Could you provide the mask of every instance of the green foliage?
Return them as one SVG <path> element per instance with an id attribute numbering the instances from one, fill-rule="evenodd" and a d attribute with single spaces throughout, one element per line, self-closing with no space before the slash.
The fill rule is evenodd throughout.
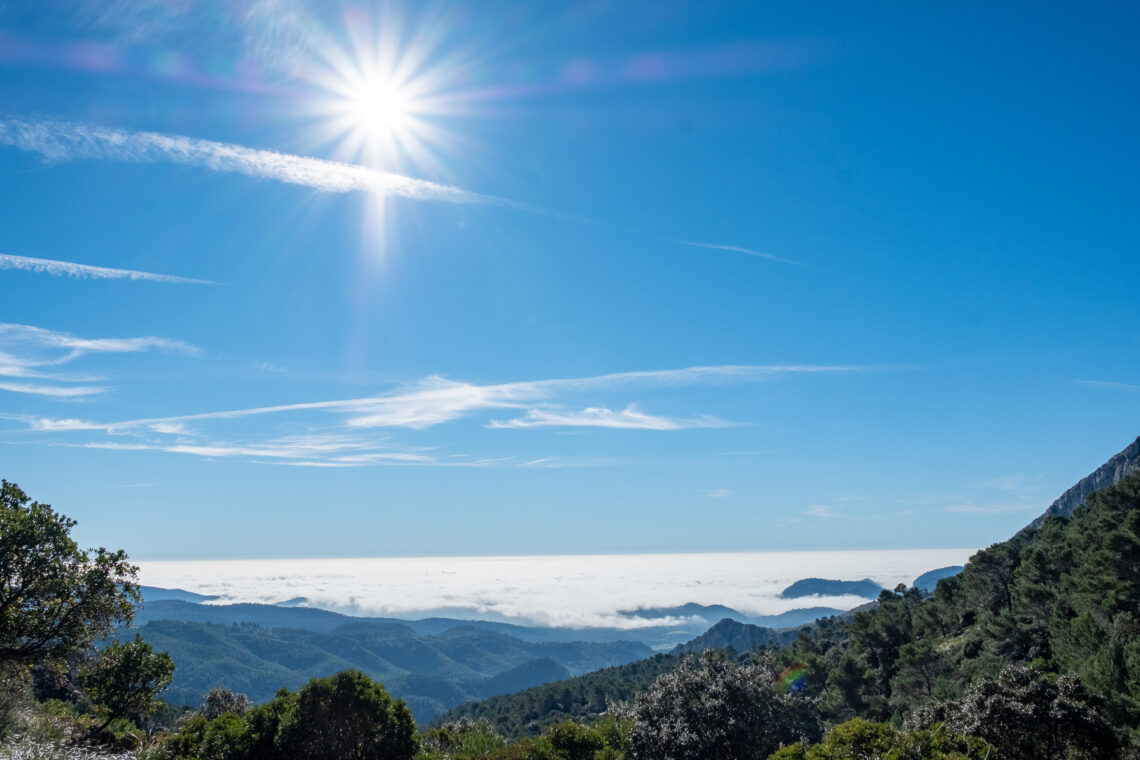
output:
<path id="1" fill-rule="evenodd" d="M 33 501 L 13 483 L 0 480 L 0 668 L 61 659 L 88 646 L 93 640 L 110 634 L 117 624 L 129 622 L 139 597 L 136 581 L 137 568 L 127 562 L 125 552 L 100 549 L 81 551 L 69 535 L 76 522 L 55 512 L 50 506 Z"/>
<path id="2" fill-rule="evenodd" d="M 1100 708 L 1100 701 L 1088 695 L 1078 679 L 1072 676 L 1063 676 L 1054 681 L 1025 666 L 1010 665 L 995 679 L 983 678 L 971 685 L 961 701 L 917 711 L 912 721 L 918 724 L 938 717 L 954 730 L 986 739 L 1004 760 L 1033 760 L 1041 757 L 1089 760 L 1107 760 L 1118 756 L 1119 747 L 1114 730 Z"/>
<path id="3" fill-rule="evenodd" d="M 941 580 L 933 595 L 902 587 L 881 593 L 877 606 L 846 619 L 825 619 L 801 631 L 794 642 L 767 655 L 775 671 L 795 668 L 801 689 L 794 716 L 781 718 L 801 734 L 809 734 L 816 718 L 825 726 L 848 725 L 832 739 L 854 742 L 850 731 L 887 732 L 882 757 L 976 756 L 981 736 L 994 746 L 994 757 L 1041 757 L 1041 748 L 1059 758 L 1111 757 L 1120 739 L 1140 745 L 1126 734 L 1140 724 L 1140 473 L 1090 496 L 1071 518 L 1052 517 L 1039 528 L 977 553 L 960 575 Z M 570 716 L 580 719 L 601 714 L 604 703 L 637 699 L 643 715 L 633 730 L 633 745 L 643 757 L 668 758 L 670 742 L 686 748 L 675 756 L 700 757 L 700 743 L 749 747 L 747 720 L 732 719 L 737 738 L 725 740 L 709 717 L 726 709 L 698 688 L 648 691 L 644 680 L 627 678 L 619 689 L 601 679 L 645 667 L 639 663 L 468 706 L 452 712 L 487 718 L 505 735 L 533 734 Z M 905 721 L 912 730 L 874 728 Z M 677 663 L 658 661 L 666 673 Z M 808 749 L 789 747 L 788 758 Z M 716 699 L 729 700 L 728 691 L 720 691 Z M 864 723 L 846 724 L 858 716 Z"/>
<path id="4" fill-rule="evenodd" d="M 689 657 L 673 672 L 660 677 L 649 692 L 638 697 L 631 711 L 634 725 L 631 739 L 634 759 L 643 760 L 727 760 L 764 757 L 789 740 L 798 738 L 815 727 L 803 725 L 797 703 L 803 701 L 798 695 L 781 693 L 777 688 L 775 664 L 767 659 L 744 666 L 733 663 L 721 651 L 707 650 L 700 659 Z"/>
<path id="5" fill-rule="evenodd" d="M 513 694 L 492 697 L 482 702 L 463 704 L 436 718 L 432 725 L 439 726 L 466 717 L 487 722 L 505 737 L 535 736 L 545 729 L 569 718 L 581 722 L 590 722 L 600 719 L 613 705 L 633 700 L 639 694 L 649 689 L 658 677 L 675 669 L 681 662 L 680 656 L 660 654 L 627 664 L 603 669 L 574 678 L 537 687 Z"/>
<path id="6" fill-rule="evenodd" d="M 152 647 L 137 636 L 130 642 L 113 642 L 98 653 L 94 659 L 84 665 L 81 671 L 84 690 L 105 720 L 99 730 L 106 728 L 115 718 L 148 716 L 160 709 L 162 705 L 157 695 L 173 680 L 174 663 L 166 653 L 155 653 Z"/>
<path id="7" fill-rule="evenodd" d="M 785 747 L 769 756 L 769 760 L 985 760 L 990 757 L 990 747 L 982 740 L 953 733 L 943 724 L 936 724 L 928 729 L 901 731 L 885 723 L 877 723 L 856 718 L 831 728 L 819 743 L 814 745 L 796 744 Z"/>
<path id="8" fill-rule="evenodd" d="M 31 688 L 31 675 L 27 668 L 11 667 L 6 669 L 0 667 L 0 740 L 6 739 L 20 723 L 20 714 L 33 699 Z"/>
<path id="9" fill-rule="evenodd" d="M 345 671 L 325 679 L 313 679 L 297 693 L 295 706 L 279 729 L 278 746 L 286 757 L 302 757 L 314 760 L 395 760 L 412 757 L 417 749 L 415 724 L 405 704 L 391 699 L 382 686 L 358 671 Z"/>
<path id="10" fill-rule="evenodd" d="M 474 721 L 464 718 L 429 731 L 423 736 L 421 753 L 416 760 L 626 760 L 631 757 L 630 722 L 608 716 L 594 724 L 586 725 L 567 720 L 551 726 L 542 734 L 536 737 L 524 737 L 508 744 L 486 721 Z"/>
<path id="11" fill-rule="evenodd" d="M 210 688 L 219 684 L 248 695 L 251 702 L 267 701 L 280 688 L 298 689 L 310 679 L 355 668 L 384 683 L 390 694 L 405 699 L 418 722 L 426 723 L 435 715 L 465 702 L 568 678 L 572 674 L 635 660 L 650 653 L 646 647 L 628 642 L 528 642 L 496 632 L 463 626 L 433 635 L 418 633 L 404 624 L 367 621 L 349 622 L 320 632 L 292 629 L 153 620 L 138 629 L 144 639 L 173 658 L 178 668 L 166 698 L 181 703 L 198 704 Z"/>
<path id="12" fill-rule="evenodd" d="M 952 731 L 986 737 L 1004 757 L 1040 757 L 1043 746 L 1056 757 L 1108 757 L 1118 738 L 1140 723 L 1140 473 L 1092 495 L 1070 518 L 1051 517 L 1039 528 L 977 553 L 960 575 L 941 580 L 932 596 L 901 588 L 881 594 L 877 608 L 855 614 L 849 622 L 821 621 L 776 655 L 782 664 L 799 663 L 806 671 L 804 693 L 818 697 L 824 724 L 833 725 L 856 718 L 929 726 L 937 719 L 945 719 Z"/>
<path id="13" fill-rule="evenodd" d="M 358 671 L 345 671 L 324 679 L 313 679 L 294 694 L 283 689 L 273 700 L 252 710 L 243 716 L 231 711 L 210 719 L 200 714 L 187 720 L 178 733 L 162 740 L 160 752 L 168 760 L 318 760 L 410 760 L 418 750 L 415 725 L 406 704 L 390 697 L 382 686 Z"/>
<path id="14" fill-rule="evenodd" d="M 235 693 L 228 688 L 215 686 L 208 691 L 197 712 L 207 719 L 211 720 L 227 713 L 233 713 L 240 716 L 249 712 L 251 705 L 245 694 Z"/>
<path id="15" fill-rule="evenodd" d="M 430 730 L 423 735 L 421 742 L 421 758 L 449 758 L 453 760 L 464 760 L 468 758 L 481 758 L 492 752 L 505 746 L 506 742 L 486 720 L 475 721 L 465 716 L 458 720 Z"/>

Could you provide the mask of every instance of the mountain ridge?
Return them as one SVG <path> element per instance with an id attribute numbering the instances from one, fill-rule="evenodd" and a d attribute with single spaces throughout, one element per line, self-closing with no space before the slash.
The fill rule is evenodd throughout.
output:
<path id="1" fill-rule="evenodd" d="M 1049 516 L 1056 515 L 1069 518 L 1075 509 L 1079 507 L 1091 493 L 1115 484 L 1128 475 L 1140 470 L 1140 435 L 1134 441 L 1095 470 L 1068 489 L 1059 497 L 1039 516 L 1018 532 L 1017 536 L 1042 527 Z"/>

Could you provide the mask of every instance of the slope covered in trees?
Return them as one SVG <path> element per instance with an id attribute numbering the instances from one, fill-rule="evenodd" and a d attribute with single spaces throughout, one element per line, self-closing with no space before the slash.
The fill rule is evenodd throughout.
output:
<path id="1" fill-rule="evenodd" d="M 461 707 L 437 719 L 434 729 L 416 736 L 410 709 L 361 672 L 349 671 L 309 682 L 254 709 L 237 696 L 207 700 L 200 713 L 152 748 L 150 757 L 171 760 L 252 760 L 256 758 L 420 756 L 421 760 L 685 760 L 753 758 L 823 760 L 934 758 L 942 760 L 1140 759 L 1140 472 L 1091 495 L 1071 516 L 1050 515 L 1043 524 L 975 554 L 960 574 L 940 580 L 933 594 L 902 586 L 882 593 L 873 608 L 824 620 L 791 634 L 722 624 L 716 640 L 765 645 L 746 654 L 661 655 Z M 289 658 L 278 663 L 283 669 L 319 661 L 338 669 L 350 656 L 368 656 L 391 683 L 418 677 L 412 668 L 444 658 L 451 667 L 478 672 L 463 656 L 486 631 L 454 629 L 434 638 L 374 623 L 316 632 L 166 623 L 198 636 L 205 631 L 236 633 L 249 653 L 271 650 L 266 633 L 288 640 Z M 42 653 L 81 689 L 73 710 L 88 710 L 95 731 L 124 715 L 137 717 L 154 708 L 153 694 L 170 677 L 167 664 L 140 639 L 73 668 L 48 648 Z M 530 650 L 502 636 L 490 652 L 504 665 L 517 649 L 529 658 L 499 677 L 507 682 L 558 671 L 552 650 Z M 28 511 L 25 498 L 6 505 L 13 525 Z M 433 641 L 457 638 L 460 647 L 451 655 Z M 65 652 L 75 655 L 89 640 L 89 633 L 76 639 Z M 307 637 L 321 637 L 326 647 L 300 646 Z M 39 510 L 40 525 L 49 525 L 54 514 Z M 18 574 L 7 580 L 7 589 L 22 587 Z M 428 679 L 416 688 L 444 688 Z"/>
<path id="2" fill-rule="evenodd" d="M 961 574 L 941 580 L 933 595 L 903 587 L 881 593 L 877 605 L 848 617 L 825 619 L 801 630 L 793 644 L 770 643 L 767 651 L 784 685 L 808 700 L 817 730 L 802 735 L 813 741 L 829 729 L 859 718 L 873 728 L 846 728 L 831 737 L 832 743 L 855 742 L 859 731 L 880 737 L 885 747 L 905 747 L 917 737 L 979 737 L 993 750 L 991 758 L 1029 759 L 1038 757 L 1105 758 L 1136 754 L 1140 721 L 1140 476 L 1138 472 L 1093 495 L 1070 517 L 1050 516 L 1042 526 L 975 554 Z M 581 708 L 582 687 L 599 673 L 453 710 L 443 718 L 484 718 L 503 733 L 535 732 L 565 717 L 587 718 L 599 712 Z M 957 739 L 938 739 L 952 757 L 975 756 L 979 746 Z M 821 746 L 805 757 L 848 757 Z M 678 662 L 657 657 L 657 667 L 672 671 Z M 888 723 L 907 728 L 902 734 L 877 727 Z M 614 690 L 618 699 L 630 700 L 629 691 Z M 614 671 L 633 673 L 639 662 Z M 653 691 L 629 681 L 634 690 Z"/>
<path id="3" fill-rule="evenodd" d="M 437 717 L 431 724 L 437 726 L 463 718 L 486 721 L 500 734 L 510 737 L 537 734 L 542 730 L 567 719 L 586 721 L 599 719 L 611 706 L 632 700 L 636 695 L 647 691 L 660 676 L 674 670 L 683 661 L 679 655 L 658 654 L 652 657 L 627 664 L 603 669 L 570 679 L 528 689 L 518 693 L 492 697 L 487 700 L 460 705 Z"/>
<path id="4" fill-rule="evenodd" d="M 824 718 L 832 721 L 856 716 L 879 720 L 911 716 L 921 705 L 958 701 L 979 678 L 995 678 L 1009 665 L 1031 665 L 1042 676 L 1072 675 L 1080 679 L 1093 701 L 1101 701 L 1115 726 L 1131 728 L 1140 718 L 1140 639 L 1137 635 L 1140 605 L 1140 473 L 1095 494 L 1070 518 L 1050 517 L 1042 527 L 975 554 L 961 575 L 941 580 L 929 599 L 916 589 L 883 592 L 876 609 L 856 614 L 847 626 L 817 626 L 802 633 L 796 644 L 780 652 L 783 658 L 804 663 L 811 683 L 819 690 Z"/>
<path id="5" fill-rule="evenodd" d="M 296 689 L 313 677 L 324 677 L 342 670 L 359 670 L 384 683 L 389 692 L 406 700 L 418 721 L 426 721 L 443 710 L 466 701 L 514 691 L 646 657 L 651 653 L 647 646 L 632 642 L 527 642 L 477 627 L 455 627 L 433 636 L 419 634 L 405 624 L 368 621 L 347 622 L 323 632 L 283 628 L 269 629 L 250 624 L 225 626 L 164 620 L 150 622 L 136 630 L 145 640 L 171 656 L 178 668 L 166 698 L 175 704 L 197 704 L 212 686 L 220 685 L 248 695 L 255 702 L 267 701 L 281 688 Z"/>

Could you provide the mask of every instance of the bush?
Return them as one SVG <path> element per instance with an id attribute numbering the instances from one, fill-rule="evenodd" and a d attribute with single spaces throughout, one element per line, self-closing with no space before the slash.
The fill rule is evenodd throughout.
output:
<path id="1" fill-rule="evenodd" d="M 778 692 L 775 684 L 776 673 L 769 659 L 742 666 L 729 661 L 723 652 L 709 650 L 698 659 L 690 656 L 673 672 L 660 677 L 649 692 L 638 697 L 633 708 L 632 755 L 638 760 L 748 760 L 766 757 L 782 745 L 812 732 L 813 726 L 804 725 L 802 717 L 803 696 Z"/>
<path id="2" fill-rule="evenodd" d="M 186 721 L 178 733 L 162 740 L 160 754 L 171 760 L 382 760 L 411 760 L 418 748 L 415 725 L 410 712 L 403 701 L 392 700 L 382 686 L 358 671 L 346 671 L 324 679 L 313 679 L 294 694 L 282 689 L 273 700 L 250 711 L 244 716 L 229 711 L 211 719 L 198 715 Z"/>
<path id="3" fill-rule="evenodd" d="M 809 746 L 801 743 L 785 747 L 769 756 L 769 760 L 985 760 L 990 756 L 990 747 L 981 739 L 953 734 L 941 723 L 930 728 L 906 732 L 899 731 L 889 725 L 856 718 L 831 728 L 820 743 Z"/>

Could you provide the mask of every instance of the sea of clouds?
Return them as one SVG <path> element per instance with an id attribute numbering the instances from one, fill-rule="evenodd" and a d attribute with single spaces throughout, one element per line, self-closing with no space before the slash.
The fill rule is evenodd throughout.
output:
<path id="1" fill-rule="evenodd" d="M 413 619 L 436 616 L 503 621 L 536 626 L 632 628 L 676 624 L 679 619 L 627 614 L 630 610 L 674 607 L 690 602 L 725 605 L 748 615 L 771 615 L 798 608 L 819 606 L 849 609 L 866 601 L 854 596 L 784 599 L 779 594 L 794 581 L 810 577 L 847 580 L 869 578 L 888 588 L 911 583 L 920 573 L 945 566 L 963 564 L 976 549 L 784 552 L 749 553 L 326 559 L 171 561 L 139 562 L 142 584 L 218 596 L 216 603 L 248 602 L 274 604 L 304 598 L 303 605 L 355 615 Z"/>

